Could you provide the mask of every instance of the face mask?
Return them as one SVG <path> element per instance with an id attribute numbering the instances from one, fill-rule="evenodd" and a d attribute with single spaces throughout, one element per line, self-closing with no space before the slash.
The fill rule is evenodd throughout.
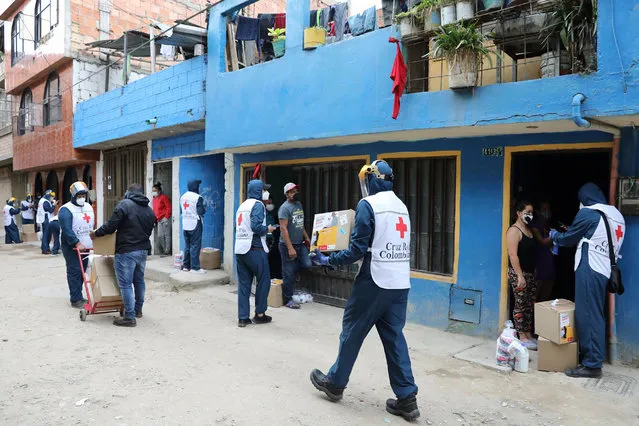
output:
<path id="1" fill-rule="evenodd" d="M 585 207 L 582 202 L 581 204 L 580 202 L 579 208 L 580 210 L 584 208 Z"/>
<path id="2" fill-rule="evenodd" d="M 77 205 L 82 206 L 84 206 L 86 199 L 84 198 L 77 198 L 76 201 Z"/>
<path id="3" fill-rule="evenodd" d="M 158 192 L 154 192 L 156 191 L 152 192 L 152 196 L 155 197 L 159 196 L 158 195 Z"/>
<path id="4" fill-rule="evenodd" d="M 269 191 L 264 191 L 262 194 L 262 200 L 265 201 L 269 200 L 270 199 L 270 195 Z"/>
<path id="5" fill-rule="evenodd" d="M 526 224 L 530 224 L 531 223 L 533 219 L 533 215 L 531 214 L 524 214 L 522 217 L 522 219 Z"/>
<path id="6" fill-rule="evenodd" d="M 273 204 L 270 204 L 266 205 L 267 212 L 268 210 L 269 212 L 273 211 L 275 206 Z"/>

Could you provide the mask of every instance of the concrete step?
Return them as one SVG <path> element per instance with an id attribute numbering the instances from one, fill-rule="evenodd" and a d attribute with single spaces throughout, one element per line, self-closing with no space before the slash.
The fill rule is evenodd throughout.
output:
<path id="1" fill-rule="evenodd" d="M 146 262 L 145 277 L 150 280 L 168 284 L 175 290 L 181 291 L 218 285 L 224 285 L 230 283 L 230 278 L 222 269 L 214 270 L 208 270 L 203 274 L 196 274 L 188 272 L 178 271 L 173 268 L 173 259 L 169 257 L 150 256 Z"/>

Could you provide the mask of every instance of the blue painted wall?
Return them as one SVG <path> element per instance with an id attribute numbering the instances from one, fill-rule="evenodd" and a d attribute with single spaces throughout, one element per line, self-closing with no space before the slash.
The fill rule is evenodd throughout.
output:
<path id="1" fill-rule="evenodd" d="M 202 181 L 200 188 L 200 195 L 204 196 L 206 211 L 203 221 L 204 230 L 203 235 L 202 247 L 212 247 L 223 250 L 224 218 L 224 154 L 217 154 L 190 158 L 180 158 L 180 183 L 180 194 L 186 193 L 188 181 L 198 179 Z M 180 246 L 183 251 L 184 245 L 183 228 L 180 220 Z"/>
<path id="2" fill-rule="evenodd" d="M 168 138 L 156 139 L 152 141 L 152 160 L 155 161 L 176 157 L 201 154 L 204 152 L 204 130 L 184 134 Z"/>
<path id="3" fill-rule="evenodd" d="M 380 154 L 392 152 L 421 152 L 455 150 L 461 151 L 461 189 L 459 267 L 456 285 L 462 288 L 482 290 L 481 324 L 477 325 L 448 321 L 450 284 L 422 279 L 412 279 L 412 289 L 410 294 L 409 321 L 465 333 L 492 336 L 498 331 L 501 278 L 502 234 L 502 211 L 504 159 L 500 157 L 483 157 L 482 147 L 611 141 L 611 135 L 598 132 L 579 133 L 527 135 L 456 139 L 444 139 L 414 142 L 382 142 L 359 145 L 339 146 L 339 156 L 370 155 L 373 160 Z M 336 147 L 274 151 L 257 154 L 236 154 L 234 205 L 236 210 L 240 202 L 240 165 L 264 161 L 299 159 L 311 159 L 315 157 L 330 157 L 336 155 Z"/>
<path id="4" fill-rule="evenodd" d="M 205 85 L 206 57 L 200 56 L 148 76 L 124 86 L 78 104 L 74 116 L 74 147 L 78 148 L 87 147 L 97 143 L 121 138 L 152 130 L 153 126 L 146 123 L 146 120 L 157 117 L 156 129 L 202 120 L 205 116 L 205 98 L 204 93 Z"/>
<path id="5" fill-rule="evenodd" d="M 639 114 L 639 17 L 639 0 L 613 0 L 617 44 L 614 40 L 611 22 L 613 16 L 610 2 L 599 2 L 598 53 L 599 72 L 588 76 L 576 75 L 479 87 L 472 94 L 447 91 L 403 95 L 399 120 L 391 120 L 393 101 L 389 76 L 395 53 L 395 46 L 387 42 L 392 29 L 383 29 L 349 40 L 310 51 L 302 51 L 303 29 L 307 23 L 309 2 L 287 2 L 287 51 L 283 58 L 230 73 L 224 72 L 225 13 L 252 2 L 239 0 L 226 0 L 212 9 L 209 25 L 209 51 L 207 99 L 206 146 L 208 150 L 309 139 L 406 130 L 528 122 L 539 122 L 571 118 L 570 102 L 575 93 L 582 91 L 588 98 L 584 106 L 584 116 L 602 116 Z"/>

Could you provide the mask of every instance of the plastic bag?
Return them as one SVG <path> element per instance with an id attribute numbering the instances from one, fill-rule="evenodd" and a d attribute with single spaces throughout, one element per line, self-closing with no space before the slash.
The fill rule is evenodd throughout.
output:
<path id="1" fill-rule="evenodd" d="M 510 365 L 511 360 L 511 356 L 508 351 L 510 346 L 513 341 L 518 341 L 515 336 L 516 331 L 513 327 L 513 324 L 511 320 L 505 322 L 505 327 L 501 334 L 497 340 L 496 345 L 496 353 L 495 358 L 497 365 Z"/>
<path id="2" fill-rule="evenodd" d="M 37 233 L 37 237 L 38 241 L 41 241 L 42 239 L 43 233 L 42 231 L 38 231 Z"/>
<path id="3" fill-rule="evenodd" d="M 528 350 L 519 340 L 515 339 L 511 343 L 508 348 L 508 353 L 510 356 L 515 370 L 524 373 L 528 372 L 529 360 L 529 354 Z"/>
<path id="4" fill-rule="evenodd" d="M 181 270 L 183 266 L 183 261 L 184 253 L 181 251 L 180 253 L 175 255 L 174 258 L 174 268 L 178 270 Z"/>

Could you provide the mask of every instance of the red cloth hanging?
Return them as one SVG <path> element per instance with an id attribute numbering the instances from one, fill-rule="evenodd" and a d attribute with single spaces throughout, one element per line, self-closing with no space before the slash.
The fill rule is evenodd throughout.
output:
<path id="1" fill-rule="evenodd" d="M 388 39 L 390 43 L 396 43 L 397 47 L 397 51 L 390 76 L 393 81 L 392 93 L 394 94 L 394 104 L 392 118 L 395 119 L 398 117 L 400 109 L 400 98 L 405 89 L 407 78 L 407 68 L 399 44 L 399 40 L 392 37 Z"/>
<path id="2" fill-rule="evenodd" d="M 280 14 L 275 14 L 274 28 L 279 29 L 285 29 L 286 27 L 286 13 L 278 13 Z"/>

